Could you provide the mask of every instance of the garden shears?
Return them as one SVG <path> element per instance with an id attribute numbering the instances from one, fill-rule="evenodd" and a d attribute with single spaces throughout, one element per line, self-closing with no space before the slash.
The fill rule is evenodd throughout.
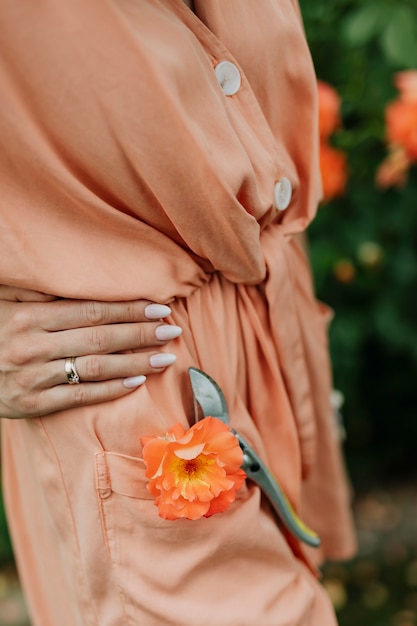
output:
<path id="1" fill-rule="evenodd" d="M 236 436 L 243 454 L 242 468 L 248 478 L 261 488 L 262 492 L 268 499 L 273 509 L 283 524 L 291 534 L 299 540 L 311 546 L 316 547 L 320 545 L 320 537 L 302 522 L 295 512 L 275 478 L 246 439 L 231 427 L 231 432 Z M 190 366 L 189 373 L 195 403 L 200 406 L 203 417 L 211 416 L 217 418 L 230 427 L 227 405 L 224 395 L 218 384 L 206 372 Z M 196 420 L 199 421 L 199 411 L 195 405 Z"/>

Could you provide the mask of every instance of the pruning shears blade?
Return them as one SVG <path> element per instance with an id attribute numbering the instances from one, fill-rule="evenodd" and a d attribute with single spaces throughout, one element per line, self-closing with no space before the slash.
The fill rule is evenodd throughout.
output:
<path id="1" fill-rule="evenodd" d="M 194 367 L 189 367 L 189 375 L 195 401 L 199 404 L 204 417 L 210 416 L 216 417 L 226 424 L 229 425 L 229 419 L 226 400 L 222 391 L 216 382 L 206 373 Z M 196 410 L 196 419 L 198 422 L 198 413 Z"/>
<path id="2" fill-rule="evenodd" d="M 304 524 L 295 512 L 276 479 L 266 466 L 246 439 L 232 428 L 231 430 L 238 440 L 243 453 L 243 461 L 242 468 L 249 479 L 259 486 L 283 524 L 296 538 L 313 547 L 318 547 L 321 543 L 318 535 Z M 216 417 L 229 426 L 229 419 L 226 400 L 220 387 L 208 374 L 194 367 L 189 367 L 189 373 L 194 399 L 198 404 L 204 417 Z M 196 419 L 198 422 L 198 414 L 196 410 Z"/>

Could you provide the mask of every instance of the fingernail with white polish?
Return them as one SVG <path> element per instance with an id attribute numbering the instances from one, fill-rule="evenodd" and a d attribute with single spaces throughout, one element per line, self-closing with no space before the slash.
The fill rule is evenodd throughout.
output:
<path id="1" fill-rule="evenodd" d="M 165 367 L 172 364 L 176 361 L 176 357 L 174 354 L 164 353 L 159 353 L 151 356 L 149 360 L 152 367 Z"/>
<path id="2" fill-rule="evenodd" d="M 178 326 L 165 324 L 165 325 L 158 326 L 155 330 L 155 336 L 158 340 L 162 341 L 169 340 L 173 339 L 177 337 L 182 333 L 182 329 Z"/>
<path id="3" fill-rule="evenodd" d="M 146 306 L 144 310 L 145 316 L 150 320 L 160 319 L 170 315 L 172 311 L 170 307 L 165 305 L 157 304 L 153 303 Z"/>
<path id="4" fill-rule="evenodd" d="M 137 387 L 143 384 L 146 380 L 146 376 L 141 375 L 139 376 L 125 378 L 123 381 L 123 384 L 125 388 L 132 389 Z"/>

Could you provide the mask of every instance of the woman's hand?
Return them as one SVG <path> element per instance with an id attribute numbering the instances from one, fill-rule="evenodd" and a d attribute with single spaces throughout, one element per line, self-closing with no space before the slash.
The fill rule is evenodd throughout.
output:
<path id="1" fill-rule="evenodd" d="M 163 318 L 172 312 L 169 307 L 142 300 L 117 303 L 73 300 L 59 300 L 46 294 L 0 285 L 0 418 L 29 418 L 48 414 L 60 410 L 111 400 L 127 394 L 145 382 L 145 374 L 161 371 L 175 361 L 175 355 L 158 351 L 158 347 L 181 334 L 181 328 L 163 323 Z M 67 357 L 76 357 L 75 364 L 80 380 L 80 384 L 69 384 L 64 364 Z"/>

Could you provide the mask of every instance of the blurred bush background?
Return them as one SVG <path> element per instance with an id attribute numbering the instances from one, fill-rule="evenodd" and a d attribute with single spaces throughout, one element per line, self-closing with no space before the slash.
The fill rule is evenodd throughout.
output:
<path id="1" fill-rule="evenodd" d="M 392 80 L 396 72 L 417 67 L 417 0 L 301 0 L 307 35 L 319 79 L 331 84 L 340 95 L 343 127 L 334 134 L 334 145 L 346 152 L 348 161 L 348 184 L 343 196 L 323 205 L 310 231 L 311 251 L 318 296 L 333 307 L 336 313 L 330 330 L 335 386 L 344 392 L 346 400 L 344 411 L 348 435 L 346 447 L 350 471 L 355 484 L 362 488 L 395 479 L 407 479 L 416 474 L 417 404 L 417 184 L 416 169 L 411 168 L 408 182 L 403 188 L 380 190 L 375 183 L 376 173 L 386 154 L 384 112 L 386 105 L 398 96 Z"/>
<path id="2" fill-rule="evenodd" d="M 324 582 L 336 606 L 341 626 L 411 626 L 417 624 L 417 307 L 417 166 L 411 166 L 405 186 L 380 189 L 375 182 L 378 170 L 387 155 L 385 107 L 399 96 L 393 80 L 397 72 L 417 69 L 417 0 L 300 0 L 307 34 L 318 78 L 334 87 L 340 97 L 342 126 L 332 134 L 331 144 L 346 154 L 348 175 L 344 194 L 322 205 L 310 230 L 310 248 L 318 296 L 335 310 L 330 335 L 335 385 L 346 396 L 343 410 L 347 434 L 345 453 L 355 493 L 355 512 L 360 548 L 357 558 L 350 565 L 334 564 L 326 566 Z M 413 130 L 417 134 L 417 113 Z"/>
<path id="3" fill-rule="evenodd" d="M 318 78 L 334 87 L 340 97 L 342 124 L 331 137 L 332 145 L 347 155 L 348 181 L 343 195 L 323 204 L 310 231 L 310 248 L 318 296 L 336 311 L 330 333 L 335 385 L 345 396 L 344 414 L 347 436 L 345 447 L 347 462 L 356 495 L 355 508 L 360 544 L 359 556 L 349 565 L 332 564 L 326 568 L 324 582 L 337 608 L 341 626 L 411 626 L 417 624 L 417 493 L 416 487 L 417 407 L 417 167 L 411 166 L 407 183 L 403 187 L 379 188 L 375 182 L 376 172 L 387 155 L 384 114 L 387 104 L 399 96 L 393 81 L 396 72 L 417 69 L 417 0 L 299 0 Z M 0 497 L 0 602 L 8 593 L 8 584 L 1 570 L 12 564 L 12 553 Z M 25 623 L 23 617 L 2 621 L 0 625 Z"/>

